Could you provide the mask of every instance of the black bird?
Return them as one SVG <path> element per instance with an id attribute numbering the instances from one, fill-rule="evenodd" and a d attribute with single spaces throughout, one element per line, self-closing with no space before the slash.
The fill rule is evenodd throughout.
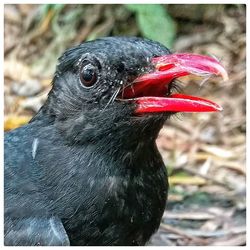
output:
<path id="1" fill-rule="evenodd" d="M 158 229 L 166 202 L 168 187 L 166 170 L 155 144 L 155 140 L 166 119 L 176 112 L 197 112 L 222 110 L 220 106 L 210 101 L 195 97 L 172 93 L 175 78 L 189 74 L 206 75 L 221 75 L 226 78 L 226 71 L 216 59 L 205 56 L 185 53 L 172 55 L 169 50 L 158 42 L 134 37 L 108 37 L 84 43 L 68 50 L 60 57 L 53 80 L 53 86 L 44 105 L 28 124 L 5 134 L 4 156 L 5 170 L 5 245 L 145 245 L 153 233 Z"/>

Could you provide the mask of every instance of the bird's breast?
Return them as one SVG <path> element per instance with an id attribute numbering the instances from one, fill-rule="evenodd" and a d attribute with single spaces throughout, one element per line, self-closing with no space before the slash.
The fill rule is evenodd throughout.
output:
<path id="1" fill-rule="evenodd" d="M 89 179 L 89 189 L 88 196 L 85 202 L 71 218 L 65 221 L 66 228 L 71 240 L 71 244 L 76 245 L 143 245 L 148 241 L 150 237 L 158 227 L 165 207 L 167 192 L 166 174 L 164 166 L 155 169 L 153 174 L 152 169 L 148 172 L 140 171 L 136 171 L 136 174 L 129 173 L 128 175 L 122 176 L 112 175 L 98 179 Z"/>

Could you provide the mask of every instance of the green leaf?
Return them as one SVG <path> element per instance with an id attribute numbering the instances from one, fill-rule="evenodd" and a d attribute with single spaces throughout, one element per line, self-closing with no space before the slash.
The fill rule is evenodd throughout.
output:
<path id="1" fill-rule="evenodd" d="M 139 4 L 127 4 L 126 6 L 129 10 L 137 12 L 143 11 L 141 10 L 145 9 L 145 5 L 147 9 L 147 5 Z"/>
<path id="2" fill-rule="evenodd" d="M 65 5 L 63 4 L 44 4 L 39 7 L 39 13 L 37 18 L 41 21 L 42 20 L 46 17 L 49 11 L 52 10 L 57 14 L 59 14 L 62 9 L 63 9 Z"/>
<path id="3" fill-rule="evenodd" d="M 176 33 L 176 27 L 174 22 L 165 9 L 162 5 L 156 4 L 147 4 L 143 5 L 137 4 L 130 4 L 126 5 L 128 9 L 136 13 L 137 23 L 143 36 L 144 36 L 150 39 L 155 40 L 161 43 L 170 48 L 172 48 Z"/>

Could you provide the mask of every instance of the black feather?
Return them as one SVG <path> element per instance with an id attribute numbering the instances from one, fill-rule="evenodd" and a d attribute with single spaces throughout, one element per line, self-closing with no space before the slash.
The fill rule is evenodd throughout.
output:
<path id="1" fill-rule="evenodd" d="M 108 103 L 112 96 L 119 87 L 128 84 L 130 80 L 144 72 L 151 71 L 150 59 L 154 56 L 158 56 L 170 53 L 168 49 L 156 42 L 139 38 L 110 37 L 82 44 L 66 51 L 59 61 L 53 82 L 53 86 L 45 104 L 29 124 L 5 134 L 5 245 L 37 245 L 38 243 L 46 245 L 67 245 L 69 240 L 71 245 L 144 245 L 158 228 L 164 210 L 168 187 L 166 170 L 155 144 L 155 140 L 159 131 L 168 115 L 164 115 L 137 117 L 133 116 L 134 105 L 115 101 Z M 92 88 L 87 89 L 82 86 L 79 75 L 82 60 L 88 60 L 97 66 L 98 74 L 98 79 Z M 56 230 L 62 232 L 59 238 L 61 242 L 51 240 L 53 235 L 48 233 L 51 218 L 56 218 Z M 28 221 L 36 225 L 29 231 Z M 67 235 L 61 231 L 60 226 L 65 228 Z"/>

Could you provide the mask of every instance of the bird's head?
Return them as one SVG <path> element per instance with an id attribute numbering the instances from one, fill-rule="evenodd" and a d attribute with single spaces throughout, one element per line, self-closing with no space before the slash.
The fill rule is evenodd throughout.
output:
<path id="1" fill-rule="evenodd" d="M 63 133 L 69 140 L 80 142 L 91 140 L 95 141 L 101 136 L 109 136 L 112 131 L 118 131 L 123 126 L 123 133 L 147 134 L 148 138 L 155 138 L 164 121 L 172 114 L 176 112 L 209 112 L 222 110 L 220 106 L 208 100 L 196 97 L 172 93 L 174 80 L 182 76 L 193 74 L 201 76 L 220 75 L 226 80 L 227 73 L 220 63 L 215 59 L 207 56 L 184 53 L 180 54 L 171 54 L 169 50 L 160 43 L 145 39 L 132 37 L 109 37 L 84 43 L 68 50 L 60 57 L 56 72 L 53 81 L 53 86 L 48 99 L 43 109 L 50 115 Z"/>

